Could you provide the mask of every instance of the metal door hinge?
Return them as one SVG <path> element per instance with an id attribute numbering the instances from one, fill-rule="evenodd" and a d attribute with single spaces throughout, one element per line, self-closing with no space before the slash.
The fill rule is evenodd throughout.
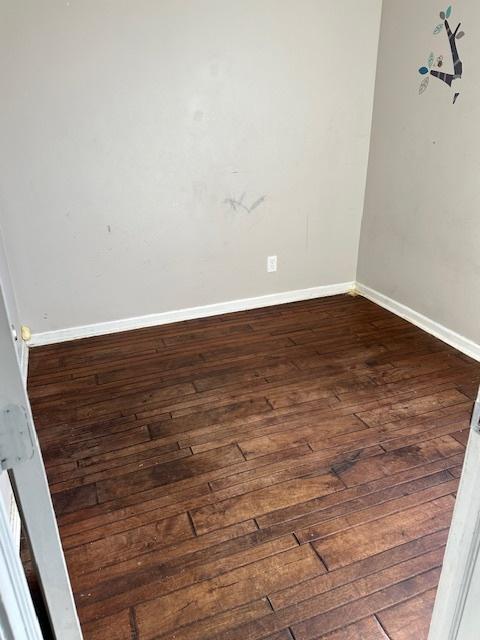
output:
<path id="1" fill-rule="evenodd" d="M 0 410 L 0 470 L 12 469 L 17 465 L 32 458 L 34 453 L 33 438 L 27 412 L 24 407 L 14 405 L 10 405 Z"/>
<path id="2" fill-rule="evenodd" d="M 476 433 L 480 433 L 480 399 L 478 399 L 475 404 L 474 407 L 472 418 L 471 427 Z"/>

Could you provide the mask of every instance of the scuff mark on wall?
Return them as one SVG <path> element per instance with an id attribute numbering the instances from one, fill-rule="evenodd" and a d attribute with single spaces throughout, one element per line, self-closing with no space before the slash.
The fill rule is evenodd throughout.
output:
<path id="1" fill-rule="evenodd" d="M 233 211 L 243 210 L 248 213 L 252 212 L 262 204 L 266 199 L 266 195 L 261 196 L 261 197 L 254 201 L 251 205 L 247 205 L 245 201 L 246 196 L 246 192 L 244 192 L 239 199 L 233 198 L 226 198 L 224 203 L 229 204 Z"/>

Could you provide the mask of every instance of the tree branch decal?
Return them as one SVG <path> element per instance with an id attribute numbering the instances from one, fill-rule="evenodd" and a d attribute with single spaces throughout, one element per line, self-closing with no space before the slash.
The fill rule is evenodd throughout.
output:
<path id="1" fill-rule="evenodd" d="M 432 69 L 435 60 L 435 56 L 432 52 L 428 59 L 427 66 L 420 67 L 419 74 L 426 76 L 422 81 L 419 90 L 420 94 L 424 93 L 428 86 L 431 75 L 432 76 L 442 81 L 451 88 L 454 81 L 462 78 L 463 72 L 463 63 L 460 58 L 457 46 L 457 41 L 465 35 L 465 31 L 459 31 L 461 24 L 460 22 L 453 33 L 449 23 L 452 12 L 452 8 L 450 5 L 447 10 L 440 12 L 440 17 L 443 22 L 437 25 L 434 30 L 434 36 L 442 32 L 444 27 L 449 41 L 453 67 L 453 73 L 447 73 L 440 70 L 443 65 L 443 56 L 438 56 L 436 64 L 437 68 Z M 458 92 L 454 94 L 453 103 L 455 103 L 460 94 Z"/>

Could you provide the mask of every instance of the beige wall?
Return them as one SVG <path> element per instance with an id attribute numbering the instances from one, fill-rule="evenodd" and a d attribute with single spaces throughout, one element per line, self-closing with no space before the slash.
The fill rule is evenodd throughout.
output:
<path id="1" fill-rule="evenodd" d="M 464 63 L 464 78 L 456 84 L 461 94 L 456 104 L 452 104 L 453 91 L 433 77 L 424 95 L 417 94 L 421 79 L 417 69 L 427 61 L 430 52 L 448 54 L 448 42 L 445 33 L 433 36 L 433 27 L 440 21 L 438 15 L 443 6 L 436 0 L 384 0 L 372 137 L 365 208 L 359 253 L 358 280 L 474 341 L 480 343 L 480 84 L 478 25 L 480 21 L 480 4 L 475 0 L 459 0 L 453 4 L 452 24 L 455 28 L 460 20 L 467 35 L 457 43 Z"/>
<path id="2" fill-rule="evenodd" d="M 381 0 L 126 0 L 14 1 L 4 2 L 0 31 L 0 85 L 3 103 L 0 112 L 0 185 L 4 231 L 22 321 L 39 332 L 284 291 L 354 280 L 365 186 Z M 253 211 L 233 210 L 226 199 L 242 197 L 248 206 L 264 196 L 265 200 Z M 266 274 L 266 257 L 278 254 L 278 273 Z"/>

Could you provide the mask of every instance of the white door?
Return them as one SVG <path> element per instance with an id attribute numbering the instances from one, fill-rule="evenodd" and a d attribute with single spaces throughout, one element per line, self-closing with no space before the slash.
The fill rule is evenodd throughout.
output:
<path id="1" fill-rule="evenodd" d="M 451 527 L 428 640 L 479 640 L 480 636 L 480 390 L 473 414 L 468 445 Z"/>
<path id="2" fill-rule="evenodd" d="M 23 381 L 14 338 L 9 320 L 3 287 L 0 287 L 0 467 L 8 471 L 33 559 L 56 640 L 81 640 L 82 637 L 49 490 L 42 458 L 35 430 L 29 402 Z M 0 629 L 7 640 L 37 640 L 32 613 L 32 606 L 20 560 L 13 544 L 10 531 L 5 529 L 5 509 L 2 503 L 0 521 L 0 551 L 1 555 L 0 578 Z M 27 630 L 23 636 L 18 630 L 23 624 Z"/>

